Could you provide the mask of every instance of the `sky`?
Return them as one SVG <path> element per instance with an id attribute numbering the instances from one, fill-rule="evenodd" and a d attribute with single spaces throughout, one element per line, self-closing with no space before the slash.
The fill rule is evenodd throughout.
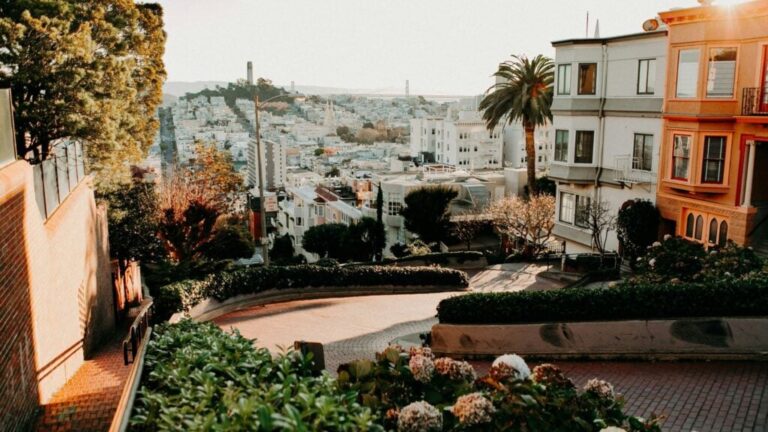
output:
<path id="1" fill-rule="evenodd" d="M 246 76 L 246 61 L 254 61 L 254 76 L 267 78 L 280 85 L 295 84 L 361 89 L 403 89 L 407 78 L 412 94 L 471 95 L 484 92 L 493 82 L 492 75 L 499 63 L 516 54 L 554 56 L 551 41 L 584 37 L 587 11 L 590 17 L 590 36 L 598 19 L 601 37 L 642 31 L 641 24 L 661 11 L 698 5 L 696 0 L 322 0 L 158 0 L 164 7 L 167 38 L 165 60 L 169 81 L 233 81 Z"/>

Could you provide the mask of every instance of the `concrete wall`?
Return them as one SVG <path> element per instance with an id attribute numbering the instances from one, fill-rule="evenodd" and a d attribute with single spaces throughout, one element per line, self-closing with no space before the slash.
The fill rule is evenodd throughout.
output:
<path id="1" fill-rule="evenodd" d="M 86 357 L 114 328 L 115 322 L 105 209 L 97 207 L 87 178 L 80 182 L 49 218 L 45 219 L 37 204 L 31 166 L 22 160 L 0 168 L 0 211 L 3 215 L 0 260 L 0 285 L 4 294 L 0 307 L 0 335 L 14 339 L 0 344 L 2 349 L 11 351 L 17 358 L 6 363 L 6 355 L 0 355 L 0 376 L 18 384 L 0 386 L 0 404 L 23 393 L 43 403 L 76 371 Z M 18 415 L 29 406 L 25 403 L 16 407 Z M 28 380 L 30 372 L 34 378 L 33 383 Z M 10 412 L 0 408 L 0 415 Z M 14 300 L 7 303 L 6 297 Z"/>
<path id="2" fill-rule="evenodd" d="M 439 324 L 432 327 L 432 349 L 437 353 L 455 356 L 486 356 L 513 353 L 525 356 L 611 358 L 766 358 L 768 351 L 768 317 L 754 318 L 695 318 L 674 320 L 624 321 L 526 324 L 510 325 L 461 325 Z"/>

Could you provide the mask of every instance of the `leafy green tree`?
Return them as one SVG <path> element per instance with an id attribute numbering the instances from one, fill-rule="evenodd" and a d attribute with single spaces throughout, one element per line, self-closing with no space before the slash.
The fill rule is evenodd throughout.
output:
<path id="1" fill-rule="evenodd" d="M 408 193 L 405 198 L 405 207 L 401 210 L 401 214 L 404 218 L 405 228 L 409 231 L 418 235 L 420 239 L 427 243 L 437 242 L 447 238 L 451 227 L 449 217 L 449 203 L 457 197 L 457 192 L 449 187 L 441 186 L 418 188 Z"/>
<path id="2" fill-rule="evenodd" d="M 337 168 L 339 167 L 334 166 L 324 176 L 329 178 L 332 177 L 339 177 L 340 175 L 340 170 Z"/>
<path id="3" fill-rule="evenodd" d="M 108 213 L 110 252 L 121 267 L 125 268 L 130 261 L 154 262 L 165 257 L 165 252 L 157 235 L 159 228 L 159 212 L 154 184 L 141 181 L 135 181 L 99 197 L 108 204 Z"/>
<path id="4" fill-rule="evenodd" d="M 535 189 L 538 194 L 542 194 L 552 196 L 556 196 L 556 183 L 552 180 L 546 176 L 535 179 Z M 529 189 L 528 185 L 525 185 L 524 190 L 526 195 L 529 195 Z"/>
<path id="5" fill-rule="evenodd" d="M 660 215 L 659 211 L 653 203 L 647 200 L 636 199 L 625 202 L 619 210 L 616 225 L 617 236 L 620 243 L 623 255 L 628 258 L 630 265 L 634 268 L 637 258 L 644 255 L 651 244 L 658 239 L 659 233 Z"/>
<path id="6" fill-rule="evenodd" d="M 378 223 L 375 219 L 367 217 L 363 217 L 360 221 L 353 223 L 348 227 L 343 239 L 343 247 L 345 251 L 345 256 L 352 260 L 360 262 L 371 261 L 378 255 L 380 255 L 385 245 L 384 225 Z"/>
<path id="7" fill-rule="evenodd" d="M 322 156 L 325 152 L 326 151 L 322 148 L 318 148 L 314 150 L 314 154 L 317 158 L 317 156 Z"/>
<path id="8" fill-rule="evenodd" d="M 321 258 L 332 258 L 341 261 L 345 260 L 347 256 L 342 239 L 346 237 L 347 226 L 340 223 L 329 223 L 311 227 L 306 231 L 302 239 L 302 248 L 308 252 L 316 254 Z"/>
<path id="9" fill-rule="evenodd" d="M 293 245 L 293 241 L 290 235 L 286 234 L 285 235 L 276 237 L 273 243 L 272 249 L 269 252 L 271 260 L 276 263 L 287 262 L 293 258 L 295 254 L 295 249 Z"/>
<path id="10" fill-rule="evenodd" d="M 60 138 L 69 137 L 85 141 L 91 172 L 110 174 L 97 176 L 97 180 L 127 180 L 129 164 L 141 160 L 152 143 L 159 125 L 154 114 L 162 99 L 162 83 L 165 77 L 163 58 L 165 36 L 160 6 L 117 0 L 94 1 L 56 0 L 37 1 L 24 0 L 15 2 L 0 2 L 0 81 L 9 83 L 12 90 L 17 136 L 18 153 L 34 164 L 50 157 L 52 145 Z"/>
<path id="11" fill-rule="evenodd" d="M 536 159 L 534 137 L 535 128 L 544 124 L 552 119 L 551 107 L 553 91 L 554 71 L 554 65 L 551 58 L 539 55 L 530 60 L 525 56 L 513 56 L 511 60 L 501 64 L 494 76 L 501 79 L 498 83 L 491 87 L 479 106 L 489 130 L 493 130 L 498 124 L 505 121 L 511 124 L 517 121 L 521 121 L 525 132 L 526 146 L 528 183 L 533 194 L 537 193 L 536 185 L 535 166 Z"/>
<path id="12" fill-rule="evenodd" d="M 210 259 L 217 260 L 223 260 L 243 258 L 248 258 L 253 256 L 255 247 L 253 239 L 250 233 L 245 225 L 240 223 L 227 223 L 216 228 L 212 237 L 202 248 L 204 256 Z"/>

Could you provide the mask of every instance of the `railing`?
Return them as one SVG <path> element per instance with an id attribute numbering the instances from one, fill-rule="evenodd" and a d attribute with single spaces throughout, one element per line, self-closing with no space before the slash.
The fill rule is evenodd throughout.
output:
<path id="1" fill-rule="evenodd" d="M 750 88 L 744 88 L 742 94 L 742 116 L 768 116 L 768 98 L 768 94 L 766 94 L 759 88 L 754 87 Z"/>
<path id="2" fill-rule="evenodd" d="M 140 347 L 145 338 L 147 330 L 150 326 L 153 305 L 151 300 L 144 306 L 133 322 L 129 330 L 128 334 L 123 341 L 122 345 L 123 351 L 124 364 L 128 365 L 134 362 Z"/>
<path id="3" fill-rule="evenodd" d="M 640 169 L 642 165 L 641 158 L 625 155 L 615 157 L 615 168 L 619 173 L 617 180 L 626 183 L 636 184 L 645 183 L 652 183 L 655 176 L 652 171 Z"/>

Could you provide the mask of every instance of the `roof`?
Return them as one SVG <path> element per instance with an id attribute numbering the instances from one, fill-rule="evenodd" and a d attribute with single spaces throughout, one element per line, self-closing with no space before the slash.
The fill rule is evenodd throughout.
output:
<path id="1" fill-rule="evenodd" d="M 555 47 L 567 45 L 578 45 L 601 44 L 613 42 L 625 41 L 658 37 L 665 37 L 669 32 L 665 29 L 660 30 L 636 33 L 600 38 L 577 38 L 561 40 L 552 42 L 552 46 Z"/>

